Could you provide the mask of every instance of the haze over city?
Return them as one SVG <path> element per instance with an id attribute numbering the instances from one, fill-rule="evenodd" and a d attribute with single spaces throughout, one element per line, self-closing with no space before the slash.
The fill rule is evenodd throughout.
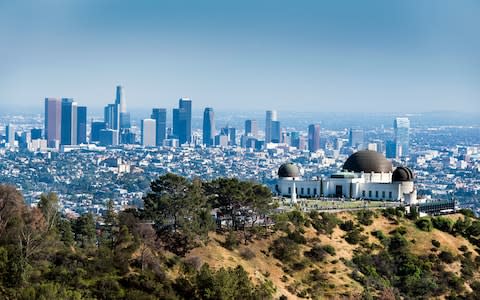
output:
<path id="1" fill-rule="evenodd" d="M 94 110 L 101 110 L 105 104 L 113 100 L 113 87 L 119 84 L 125 86 L 130 110 L 157 107 L 173 107 L 181 96 L 190 97 L 199 111 L 207 106 L 220 110 L 263 110 L 272 108 L 285 111 L 390 112 L 460 111 L 478 114 L 480 110 L 480 50 L 479 27 L 480 4 L 476 1 L 360 1 L 329 2 L 321 1 L 239 1 L 138 1 L 134 2 L 102 1 L 1 1 L 0 6 L 0 37 L 2 41 L 0 69 L 0 101 L 3 110 L 42 111 L 44 97 L 70 97 Z"/>

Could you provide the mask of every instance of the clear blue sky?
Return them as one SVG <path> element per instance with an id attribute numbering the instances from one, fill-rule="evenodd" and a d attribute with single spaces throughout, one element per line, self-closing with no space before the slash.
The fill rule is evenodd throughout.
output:
<path id="1" fill-rule="evenodd" d="M 197 109 L 210 106 L 220 110 L 230 109 L 320 111 L 403 112 L 446 110 L 480 112 L 480 0 L 397 0 L 307 1 L 257 0 L 226 1 L 194 0 L 151 1 L 87 0 L 14 1 L 0 0 L 0 108 L 41 108 L 45 96 L 74 97 L 79 103 L 99 108 L 114 99 L 115 84 L 124 84 L 128 104 L 130 108 L 173 107 L 181 96 L 191 96 Z"/>

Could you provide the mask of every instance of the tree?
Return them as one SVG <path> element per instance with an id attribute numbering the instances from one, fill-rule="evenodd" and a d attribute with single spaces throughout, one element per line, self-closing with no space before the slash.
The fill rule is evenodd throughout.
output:
<path id="1" fill-rule="evenodd" d="M 23 212 L 26 207 L 24 203 L 23 196 L 12 186 L 0 185 L 0 237 L 3 237 L 6 233 L 7 230 L 10 225 L 14 225 L 15 222 L 20 222 L 22 217 Z"/>
<path id="2" fill-rule="evenodd" d="M 88 213 L 80 216 L 74 223 L 74 228 L 75 240 L 80 243 L 82 247 L 90 247 L 96 245 L 96 225 L 92 214 Z"/>
<path id="3" fill-rule="evenodd" d="M 169 173 L 152 182 L 151 187 L 151 191 L 144 199 L 144 212 L 145 216 L 155 222 L 156 231 L 165 248 L 179 255 L 185 255 L 195 244 L 195 240 L 201 235 L 206 234 L 204 224 L 201 217 L 202 209 L 206 208 L 206 201 L 200 181 L 189 182 L 186 178 Z"/>
<path id="4" fill-rule="evenodd" d="M 41 194 L 40 199 L 38 206 L 42 213 L 45 219 L 47 227 L 47 231 L 50 231 L 55 228 L 56 224 L 58 220 L 59 212 L 59 205 L 58 196 L 54 193 L 50 193 L 46 194 Z"/>

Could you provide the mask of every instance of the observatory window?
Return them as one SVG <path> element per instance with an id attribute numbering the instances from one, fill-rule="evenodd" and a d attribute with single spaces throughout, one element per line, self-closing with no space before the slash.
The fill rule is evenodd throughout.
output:
<path id="1" fill-rule="evenodd" d="M 313 190 L 314 195 L 318 194 L 317 193 L 317 189 L 315 187 Z"/>
<path id="2" fill-rule="evenodd" d="M 375 197 L 378 198 L 379 196 L 379 192 L 377 191 L 375 191 Z"/>
<path id="3" fill-rule="evenodd" d="M 389 194 L 389 198 L 392 199 L 392 192 L 390 190 Z"/>
<path id="4" fill-rule="evenodd" d="M 371 199 L 372 196 L 372 192 L 373 191 L 369 190 L 368 194 Z"/>
<path id="5" fill-rule="evenodd" d="M 307 195 L 310 195 L 310 188 L 307 188 Z"/>
<path id="6" fill-rule="evenodd" d="M 365 197 L 366 195 L 366 191 L 364 190 L 362 190 L 362 197 Z"/>
<path id="7" fill-rule="evenodd" d="M 385 199 L 385 195 L 386 195 L 385 191 L 382 191 L 382 198 Z"/>
<path id="8" fill-rule="evenodd" d="M 291 194 L 291 187 L 288 187 L 288 194 Z"/>

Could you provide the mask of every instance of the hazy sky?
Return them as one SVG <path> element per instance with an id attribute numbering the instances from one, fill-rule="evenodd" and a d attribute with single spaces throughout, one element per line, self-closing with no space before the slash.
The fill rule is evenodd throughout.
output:
<path id="1" fill-rule="evenodd" d="M 16 1 L 0 0 L 0 108 L 42 108 L 44 97 L 73 97 L 81 104 L 99 108 L 113 101 L 115 85 L 124 85 L 128 104 L 130 108 L 173 107 L 181 96 L 191 96 L 195 109 L 211 106 L 217 109 L 269 109 L 311 111 L 407 112 L 441 110 L 480 112 L 480 0 L 443 0 L 312 1 L 250 0 L 229 1 L 192 0 L 152 1 L 86 0 Z"/>

